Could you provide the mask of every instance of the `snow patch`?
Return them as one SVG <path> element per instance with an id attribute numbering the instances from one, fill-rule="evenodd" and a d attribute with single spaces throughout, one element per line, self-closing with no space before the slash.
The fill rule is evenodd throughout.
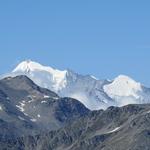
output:
<path id="1" fill-rule="evenodd" d="M 147 114 L 150 113 L 150 110 L 146 112 Z"/>
<path id="2" fill-rule="evenodd" d="M 41 101 L 41 103 L 47 103 L 47 101 Z"/>
<path id="3" fill-rule="evenodd" d="M 27 102 L 30 103 L 34 102 L 34 100 L 30 100 L 30 101 Z"/>
<path id="4" fill-rule="evenodd" d="M 24 112 L 24 108 L 22 106 L 18 105 L 16 105 L 17 109 L 18 107 L 20 111 Z"/>
<path id="5" fill-rule="evenodd" d="M 25 119 L 23 117 L 19 116 L 18 117 L 19 119 L 24 121 Z"/>
<path id="6" fill-rule="evenodd" d="M 122 127 L 116 127 L 116 128 L 108 132 L 107 133 L 107 134 L 112 133 L 117 131 Z"/>
<path id="7" fill-rule="evenodd" d="M 51 97 L 47 95 L 44 95 L 45 100 L 46 99 Z"/>
<path id="8" fill-rule="evenodd" d="M 42 116 L 39 114 L 36 116 L 39 118 Z"/>
<path id="9" fill-rule="evenodd" d="M 16 105 L 17 109 L 18 107 L 20 111 L 23 112 L 25 111 L 24 107 L 25 105 L 25 101 L 19 102 L 20 105 Z"/>
<path id="10" fill-rule="evenodd" d="M 99 79 L 92 75 L 90 77 L 96 80 L 100 80 Z"/>
<path id="11" fill-rule="evenodd" d="M 26 113 L 23 114 L 26 116 L 28 116 L 28 114 Z"/>
<path id="12" fill-rule="evenodd" d="M 60 98 L 58 97 L 53 97 L 53 99 L 57 100 L 58 99 Z"/>
<path id="13" fill-rule="evenodd" d="M 34 118 L 30 119 L 32 122 L 36 122 L 37 120 Z"/>
<path id="14" fill-rule="evenodd" d="M 31 99 L 31 100 L 28 101 L 28 103 L 34 102 L 36 100 L 33 98 L 37 97 L 35 96 L 28 95 L 27 97 Z"/>
<path id="15" fill-rule="evenodd" d="M 3 109 L 1 105 L 0 107 L 0 111 L 4 110 Z"/>

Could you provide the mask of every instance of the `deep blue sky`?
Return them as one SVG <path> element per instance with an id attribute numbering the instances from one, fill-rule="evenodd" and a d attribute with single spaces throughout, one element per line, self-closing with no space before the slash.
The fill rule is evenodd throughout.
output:
<path id="1" fill-rule="evenodd" d="M 17 0 L 1 0 L 0 5 L 0 74 L 10 71 L 19 61 L 26 59 L 31 59 L 39 62 L 43 64 L 52 66 L 61 69 L 70 68 L 77 72 L 85 74 L 92 74 L 99 78 L 109 78 L 111 79 L 120 74 L 126 74 L 143 83 L 150 87 L 150 0 L 96 0 L 23 0 L 25 1 Z"/>

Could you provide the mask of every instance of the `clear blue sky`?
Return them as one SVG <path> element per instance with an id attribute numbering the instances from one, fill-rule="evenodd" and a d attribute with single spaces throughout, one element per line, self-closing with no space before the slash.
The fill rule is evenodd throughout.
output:
<path id="1" fill-rule="evenodd" d="M 43 64 L 52 66 L 61 69 L 70 68 L 77 72 L 85 74 L 92 74 L 99 78 L 109 78 L 111 79 L 120 74 L 126 74 L 143 83 L 150 87 L 150 0 L 70 0 L 1 0 L 0 5 L 0 74 L 10 71 L 19 61 L 26 59 L 31 59 L 39 62 Z"/>

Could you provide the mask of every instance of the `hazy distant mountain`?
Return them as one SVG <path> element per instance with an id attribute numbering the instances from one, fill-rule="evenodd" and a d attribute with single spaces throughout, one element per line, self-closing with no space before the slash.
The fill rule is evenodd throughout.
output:
<path id="1" fill-rule="evenodd" d="M 52 91 L 56 92 L 59 96 L 66 97 L 71 97 L 79 100 L 87 107 L 92 110 L 97 110 L 103 108 L 105 109 L 110 106 L 122 106 L 128 104 L 133 104 L 138 103 L 136 104 L 149 103 L 150 101 L 150 90 L 139 83 L 138 83 L 129 77 L 124 75 L 121 75 L 117 77 L 113 80 L 112 81 L 106 80 L 101 80 L 97 79 L 94 77 L 89 75 L 85 76 L 84 75 L 80 75 L 72 71 L 68 70 L 61 71 L 56 69 L 50 68 L 52 67 L 42 66 L 41 64 L 31 61 L 27 60 L 20 63 L 12 72 L 4 76 L 9 76 L 26 75 L 38 85 L 44 88 L 50 89 Z"/>

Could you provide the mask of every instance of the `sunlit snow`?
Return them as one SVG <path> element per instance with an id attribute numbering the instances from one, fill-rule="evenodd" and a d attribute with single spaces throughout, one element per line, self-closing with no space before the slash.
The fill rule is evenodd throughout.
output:
<path id="1" fill-rule="evenodd" d="M 50 96 L 46 95 L 44 95 L 44 98 L 50 98 Z"/>
<path id="2" fill-rule="evenodd" d="M 115 132 L 119 130 L 120 128 L 121 127 L 116 127 L 116 128 L 108 132 L 107 133 L 107 134 Z"/>
<path id="3" fill-rule="evenodd" d="M 124 75 L 119 76 L 113 80 L 100 80 L 93 76 L 80 75 L 80 74 L 74 72 L 69 70 L 65 70 L 63 71 L 55 69 L 51 67 L 44 66 L 38 63 L 29 60 L 21 62 L 9 75 L 9 76 L 26 75 L 38 85 L 44 88 L 46 88 L 56 93 L 61 97 L 71 97 L 77 99 L 81 102 L 87 107 L 92 110 L 105 109 L 109 107 L 110 106 L 123 106 L 129 104 L 135 104 L 148 103 L 149 101 L 149 97 L 150 93 L 143 89 L 143 86 L 129 77 Z M 31 95 L 31 100 L 27 102 L 31 103 L 34 99 Z M 45 99 L 50 97 L 46 96 L 48 95 L 43 95 Z M 43 103 L 47 103 L 44 101 L 40 102 Z M 58 97 L 55 98 L 58 99 Z"/>
<path id="4" fill-rule="evenodd" d="M 46 103 L 48 101 L 41 101 L 41 103 Z"/>
<path id="5" fill-rule="evenodd" d="M 4 110 L 3 109 L 1 105 L 0 107 L 0 111 Z"/>
<path id="6" fill-rule="evenodd" d="M 18 117 L 19 119 L 24 121 L 25 119 L 23 117 L 19 116 Z"/>
<path id="7" fill-rule="evenodd" d="M 32 122 L 36 122 L 37 120 L 34 118 L 30 119 Z"/>

